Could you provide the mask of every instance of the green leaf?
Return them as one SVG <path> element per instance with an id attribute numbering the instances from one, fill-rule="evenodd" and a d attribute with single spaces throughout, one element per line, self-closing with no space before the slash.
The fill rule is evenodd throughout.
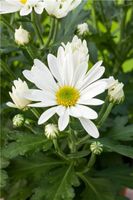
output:
<path id="1" fill-rule="evenodd" d="M 126 126 L 128 120 L 129 119 L 125 116 L 121 117 L 116 117 L 113 128 L 109 131 L 109 137 L 110 137 L 115 140 L 126 141 L 131 141 L 133 138 L 133 125 L 128 125 Z"/>
<path id="2" fill-rule="evenodd" d="M 19 158 L 14 160 L 11 165 L 9 171 L 9 175 L 12 177 L 19 178 L 23 178 L 29 176 L 29 175 L 38 176 L 43 173 L 44 174 L 48 172 L 50 170 L 60 165 L 63 165 L 64 163 L 64 161 L 62 161 L 56 158 L 53 158 L 42 153 L 37 153 L 35 154 L 29 158 Z"/>
<path id="3" fill-rule="evenodd" d="M 71 163 L 71 165 L 56 169 L 51 171 L 44 179 L 40 185 L 41 186 L 36 189 L 35 188 L 35 193 L 32 198 L 32 200 L 63 200 L 61 199 L 68 200 L 72 200 L 75 195 L 74 192 L 73 186 L 78 186 L 79 184 L 78 178 L 77 177 L 74 171 L 73 165 Z"/>
<path id="4" fill-rule="evenodd" d="M 7 172 L 4 170 L 0 170 L 0 188 L 2 188 L 6 186 L 6 184 L 8 177 Z"/>
<path id="5" fill-rule="evenodd" d="M 133 148 L 131 146 L 123 145 L 122 145 L 115 141 L 111 139 L 106 138 L 102 138 L 98 140 L 105 146 L 103 147 L 105 147 L 109 149 L 110 151 L 119 153 L 120 154 L 128 157 L 133 158 Z"/>
<path id="6" fill-rule="evenodd" d="M 126 166 L 122 166 L 112 167 L 114 168 L 110 167 L 104 170 L 102 170 L 95 172 L 96 176 L 103 177 L 104 177 L 110 180 L 116 185 L 120 185 L 126 187 L 133 188 L 133 167 L 129 167 L 125 165 Z"/>
<path id="7" fill-rule="evenodd" d="M 19 134 L 21 135 L 17 135 L 16 142 L 14 142 L 10 143 L 7 147 L 3 149 L 2 153 L 4 157 L 9 158 L 10 158 L 10 159 L 15 157 L 19 155 L 23 155 L 28 152 L 31 151 L 39 151 L 41 149 L 46 150 L 50 148 L 51 146 L 51 141 L 45 138 L 45 136 L 41 135 L 21 134 L 23 135 Z"/>
<path id="8" fill-rule="evenodd" d="M 81 195 L 82 199 L 83 200 L 92 200 L 90 199 L 97 200 L 112 200 L 116 199 L 114 197 L 114 191 L 113 191 L 111 183 L 107 180 L 102 178 L 91 178 L 91 177 L 87 175 L 79 174 L 79 176 L 84 182 L 86 187 L 85 188 L 85 189 Z"/>

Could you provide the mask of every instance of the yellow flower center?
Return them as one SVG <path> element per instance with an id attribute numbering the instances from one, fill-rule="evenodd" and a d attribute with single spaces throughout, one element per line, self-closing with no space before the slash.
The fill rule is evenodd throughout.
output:
<path id="1" fill-rule="evenodd" d="M 21 3 L 26 4 L 27 0 L 20 0 Z"/>
<path id="2" fill-rule="evenodd" d="M 78 98 L 79 100 L 80 95 L 79 91 L 75 88 L 70 86 L 64 86 L 60 88 L 59 89 L 56 93 L 56 100 L 58 104 L 58 105 L 62 105 L 66 107 L 70 106 L 74 106 L 77 102 Z"/>

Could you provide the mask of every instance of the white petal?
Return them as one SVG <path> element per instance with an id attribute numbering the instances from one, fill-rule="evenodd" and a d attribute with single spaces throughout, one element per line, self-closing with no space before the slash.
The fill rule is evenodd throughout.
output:
<path id="1" fill-rule="evenodd" d="M 44 3 L 42 2 L 37 3 L 34 7 L 34 9 L 37 14 L 41 14 L 43 11 L 44 7 Z"/>
<path id="2" fill-rule="evenodd" d="M 105 102 L 104 101 L 94 98 L 86 100 L 84 100 L 79 99 L 78 103 L 77 101 L 78 104 L 89 105 L 101 105 Z"/>
<path id="3" fill-rule="evenodd" d="M 60 116 L 58 122 L 58 126 L 60 131 L 63 131 L 67 126 L 69 122 L 69 111 L 67 108 L 64 113 L 62 113 L 64 114 Z"/>
<path id="4" fill-rule="evenodd" d="M 93 122 L 88 119 L 81 118 L 79 119 L 82 125 L 88 134 L 95 138 L 98 138 L 99 136 L 99 132 L 97 128 Z"/>
<path id="5" fill-rule="evenodd" d="M 17 106 L 11 102 L 7 102 L 6 105 L 13 108 L 17 108 Z"/>
<path id="6" fill-rule="evenodd" d="M 102 93 L 106 90 L 107 86 L 107 83 L 101 79 L 102 80 L 99 80 L 95 82 L 90 85 L 85 89 L 81 91 L 81 100 L 87 100 L 92 98 Z"/>
<path id="7" fill-rule="evenodd" d="M 69 114 L 74 117 L 79 118 L 77 117 L 81 117 L 81 114 L 77 107 L 77 105 L 75 106 L 73 106 L 69 108 Z"/>
<path id="8" fill-rule="evenodd" d="M 1 14 L 13 13 L 18 11 L 22 8 L 21 7 L 20 5 L 14 5 L 4 1 L 3 1 L 1 2 L 0 3 L 0 14 Z"/>
<path id="9" fill-rule="evenodd" d="M 45 102 L 40 102 L 32 104 L 27 105 L 30 107 L 48 107 L 57 105 L 57 103 L 53 100 L 48 100 Z"/>
<path id="10" fill-rule="evenodd" d="M 92 109 L 86 106 L 81 105 L 77 105 L 76 108 L 79 112 L 81 117 L 88 119 L 96 119 L 98 116 L 96 112 Z"/>
<path id="11" fill-rule="evenodd" d="M 32 7 L 27 5 L 25 6 L 22 8 L 21 7 L 20 14 L 21 16 L 25 16 L 31 13 L 32 11 Z"/>
<path id="12" fill-rule="evenodd" d="M 65 107 L 60 105 L 60 107 L 59 105 L 56 111 L 56 113 L 60 116 L 64 114 L 62 113 L 64 113 L 66 108 Z"/>
<path id="13" fill-rule="evenodd" d="M 44 123 L 56 113 L 56 111 L 57 107 L 53 107 L 49 109 L 42 114 L 39 119 L 38 122 L 39 125 Z"/>

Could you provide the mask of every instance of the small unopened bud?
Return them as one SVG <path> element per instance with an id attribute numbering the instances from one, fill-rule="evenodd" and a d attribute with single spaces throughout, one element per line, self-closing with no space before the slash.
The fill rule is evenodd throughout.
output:
<path id="1" fill-rule="evenodd" d="M 99 142 L 93 142 L 90 146 L 90 148 L 91 152 L 97 155 L 101 154 L 103 150 L 103 145 Z"/>
<path id="2" fill-rule="evenodd" d="M 14 38 L 15 36 L 15 42 L 19 45 L 24 45 L 29 43 L 30 39 L 30 35 L 28 31 L 22 28 L 22 26 L 20 26 L 19 29 L 15 29 L 15 33 Z"/>
<path id="3" fill-rule="evenodd" d="M 116 80 L 112 77 L 110 77 L 110 84 L 108 90 L 109 101 L 115 103 L 119 104 L 119 103 L 123 102 L 124 98 L 124 92 L 123 90 L 124 84 L 119 82 L 120 81 Z"/>
<path id="4" fill-rule="evenodd" d="M 82 36 L 83 35 L 85 35 L 89 32 L 89 28 L 87 23 L 81 23 L 83 24 L 79 24 L 77 27 L 78 34 Z"/>
<path id="5" fill-rule="evenodd" d="M 46 125 L 45 128 L 45 134 L 47 138 L 52 139 L 57 137 L 59 131 L 57 125 L 55 124 L 51 124 L 53 123 Z"/>
<path id="6" fill-rule="evenodd" d="M 21 127 L 24 123 L 24 116 L 22 114 L 18 114 L 14 116 L 13 121 L 13 126 L 16 127 Z"/>

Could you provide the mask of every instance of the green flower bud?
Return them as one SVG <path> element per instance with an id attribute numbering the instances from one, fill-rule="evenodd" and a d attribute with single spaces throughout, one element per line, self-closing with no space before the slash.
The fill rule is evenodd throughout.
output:
<path id="1" fill-rule="evenodd" d="M 97 155 L 101 154 L 103 150 L 103 145 L 99 142 L 93 142 L 90 146 L 90 148 L 91 152 Z"/>
<path id="2" fill-rule="evenodd" d="M 58 134 L 58 128 L 56 124 L 49 124 L 45 126 L 45 134 L 47 138 L 52 139 L 56 138 Z"/>
<path id="3" fill-rule="evenodd" d="M 24 123 L 24 116 L 22 114 L 18 114 L 14 116 L 13 121 L 13 126 L 16 127 L 21 127 Z"/>

